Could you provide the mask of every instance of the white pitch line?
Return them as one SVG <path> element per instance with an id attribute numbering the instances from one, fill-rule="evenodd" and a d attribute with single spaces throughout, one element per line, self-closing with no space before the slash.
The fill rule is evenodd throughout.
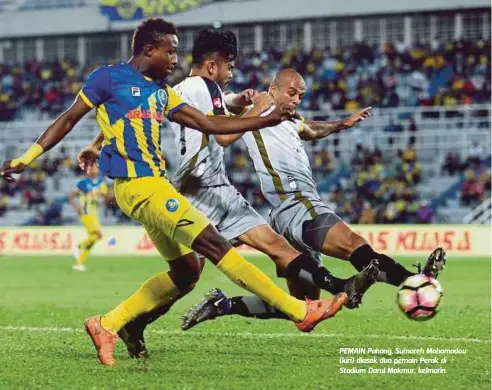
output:
<path id="1" fill-rule="evenodd" d="M 191 336 L 202 337 L 227 337 L 254 338 L 260 339 L 265 338 L 297 338 L 301 337 L 318 338 L 355 338 L 378 339 L 401 340 L 439 341 L 446 342 L 492 343 L 490 339 L 452 337 L 448 338 L 444 337 L 426 336 L 414 336 L 372 334 L 352 335 L 354 334 L 318 333 L 309 334 L 301 333 L 261 333 L 241 332 L 237 333 L 231 332 L 213 332 L 179 331 L 155 330 L 149 329 L 148 332 L 163 335 Z M 65 332 L 72 333 L 79 333 L 85 331 L 81 328 L 61 327 L 36 327 L 14 326 L 0 326 L 0 330 L 22 332 L 61 333 Z"/>

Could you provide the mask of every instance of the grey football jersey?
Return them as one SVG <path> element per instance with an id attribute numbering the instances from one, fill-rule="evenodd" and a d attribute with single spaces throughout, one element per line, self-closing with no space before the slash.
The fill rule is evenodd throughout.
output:
<path id="1" fill-rule="evenodd" d="M 307 194 L 317 194 L 316 185 L 312 176 L 312 171 L 309 160 L 299 135 L 303 128 L 303 121 L 297 120 L 293 122 L 285 121 L 275 126 L 264 128 L 258 131 L 246 133 L 243 138 L 261 183 L 262 193 L 274 209 L 284 202 L 302 198 Z M 267 115 L 273 108 L 263 114 Z"/>
<path id="2" fill-rule="evenodd" d="M 177 168 L 172 181 L 177 188 L 186 192 L 185 186 L 190 183 L 189 179 L 193 177 L 193 186 L 206 187 L 229 184 L 224 163 L 224 152 L 213 136 L 209 136 L 193 129 L 187 128 L 171 121 L 171 126 L 175 136 L 175 143 L 178 150 L 178 156 Z M 173 88 L 186 103 L 208 115 L 227 115 L 221 89 L 216 83 L 206 78 L 196 76 L 187 78 Z"/>

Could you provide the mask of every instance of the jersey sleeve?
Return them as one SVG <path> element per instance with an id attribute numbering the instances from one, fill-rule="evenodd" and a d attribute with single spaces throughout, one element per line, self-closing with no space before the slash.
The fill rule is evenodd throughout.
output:
<path id="1" fill-rule="evenodd" d="M 77 189 L 82 192 L 85 192 L 85 184 L 84 180 L 79 180 L 76 185 L 76 189 Z"/>
<path id="2" fill-rule="evenodd" d="M 167 100 L 164 112 L 167 118 L 170 119 L 174 113 L 178 111 L 185 106 L 186 106 L 186 104 L 183 100 L 170 86 L 166 86 Z"/>
<path id="3" fill-rule="evenodd" d="M 111 78 L 108 66 L 102 66 L 90 74 L 79 94 L 83 101 L 92 108 L 96 107 L 108 100 L 111 95 Z"/>
<path id="4" fill-rule="evenodd" d="M 300 134 L 304 131 L 305 125 L 305 118 L 303 117 L 301 117 L 300 120 L 296 120 L 295 122 L 295 126 L 296 124 L 298 134 Z"/>

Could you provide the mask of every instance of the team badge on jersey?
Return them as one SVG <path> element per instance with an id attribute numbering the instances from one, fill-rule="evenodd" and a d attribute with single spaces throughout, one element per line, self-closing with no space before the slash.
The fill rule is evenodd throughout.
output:
<path id="1" fill-rule="evenodd" d="M 166 106 L 168 101 L 168 95 L 166 91 L 162 89 L 159 89 L 157 93 L 158 99 L 159 101 L 162 106 Z"/>
<path id="2" fill-rule="evenodd" d="M 179 203 L 176 199 L 172 198 L 166 202 L 166 209 L 170 212 L 175 212 L 179 207 Z"/>
<path id="3" fill-rule="evenodd" d="M 222 108 L 222 103 L 220 98 L 216 97 L 212 99 L 213 105 L 214 107 L 218 109 Z"/>
<path id="4" fill-rule="evenodd" d="M 131 87 L 131 90 L 132 96 L 136 97 L 140 97 L 141 95 L 140 88 L 138 87 Z"/>

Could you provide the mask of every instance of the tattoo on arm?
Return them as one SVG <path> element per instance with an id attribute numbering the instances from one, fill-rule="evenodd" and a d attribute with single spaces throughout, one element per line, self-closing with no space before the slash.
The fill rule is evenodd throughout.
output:
<path id="1" fill-rule="evenodd" d="M 320 139 L 348 128 L 351 127 L 346 125 L 344 120 L 339 121 L 334 121 L 330 122 L 322 121 L 307 121 L 306 123 L 309 128 L 312 132 L 310 139 Z"/>

